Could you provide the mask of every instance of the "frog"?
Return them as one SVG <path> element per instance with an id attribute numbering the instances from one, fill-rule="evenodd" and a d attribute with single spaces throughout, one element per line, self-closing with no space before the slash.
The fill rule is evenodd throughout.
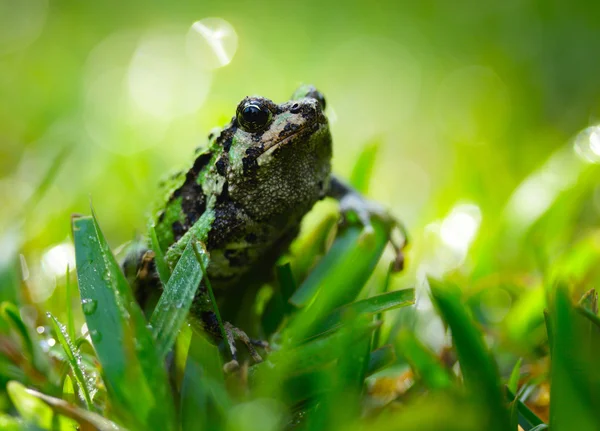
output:
<path id="1" fill-rule="evenodd" d="M 222 334 L 206 285 L 208 278 L 216 297 L 238 290 L 250 273 L 255 281 L 267 281 L 277 260 L 288 248 L 299 232 L 302 219 L 318 201 L 329 197 L 338 200 L 343 221 L 348 221 L 347 215 L 352 213 L 367 231 L 372 230 L 371 218 L 378 217 L 389 227 L 402 225 L 380 205 L 367 199 L 340 178 L 332 174 L 332 137 L 326 113 L 326 101 L 324 95 L 312 85 L 300 85 L 288 101 L 278 104 L 263 96 L 247 96 L 239 103 L 229 124 L 210 133 L 206 146 L 197 148 L 188 166 L 163 182 L 163 193 L 151 220 L 158 244 L 168 266 L 173 269 L 190 241 L 200 241 L 209 256 L 206 272 L 191 305 L 190 315 L 211 338 L 221 340 Z M 151 246 L 138 248 L 128 260 L 126 272 L 133 276 L 134 292 L 139 303 L 144 303 L 150 295 L 159 293 L 161 289 Z M 236 341 L 243 341 L 255 363 L 263 360 L 256 347 L 267 349 L 267 342 L 250 338 L 245 332 L 226 321 L 224 327 L 232 358 L 228 365 L 234 369 L 238 364 Z M 404 262 L 403 251 L 407 237 L 404 228 L 402 242 L 390 240 L 396 252 L 396 270 L 400 270 Z"/>

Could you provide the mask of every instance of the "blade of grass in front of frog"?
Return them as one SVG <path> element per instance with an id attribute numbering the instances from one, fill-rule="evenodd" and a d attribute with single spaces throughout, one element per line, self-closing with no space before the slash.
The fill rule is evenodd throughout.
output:
<path id="1" fill-rule="evenodd" d="M 85 373 L 85 372 L 81 366 L 81 354 L 72 343 L 66 329 L 52 314 L 48 312 L 47 315 L 54 329 L 55 335 L 59 343 L 62 347 L 66 355 L 68 363 L 70 367 L 84 402 L 88 411 L 94 409 L 91 395 L 89 394 L 95 392 L 95 388 Z"/>
<path id="2" fill-rule="evenodd" d="M 507 384 L 508 388 L 512 393 L 516 393 L 518 388 L 518 384 L 520 377 L 520 370 L 522 363 L 522 358 L 519 358 L 516 363 L 512 370 Z"/>
<path id="3" fill-rule="evenodd" d="M 363 146 L 363 148 L 355 163 L 350 176 L 350 182 L 356 190 L 363 194 L 367 194 L 375 164 L 376 159 L 380 148 L 381 142 L 380 138 L 377 138 Z"/>
<path id="4" fill-rule="evenodd" d="M 31 393 L 32 391 L 28 389 L 20 383 L 16 381 L 9 381 L 6 386 L 6 391 L 14 407 L 21 417 L 29 424 L 34 425 L 35 429 L 53 430 L 56 429 L 76 429 L 78 424 L 71 419 L 61 415 L 57 418 L 52 407 Z M 70 428 L 64 428 L 62 427 L 70 426 Z"/>
<path id="5" fill-rule="evenodd" d="M 21 279 L 20 270 L 21 266 L 19 260 L 18 252 L 20 243 L 20 233 L 13 232 L 9 232 L 0 237 L 0 253 L 7 256 L 7 259 L 0 259 L 0 303 L 7 302 L 19 305 L 21 302 L 21 290 L 20 292 Z"/>
<path id="6" fill-rule="evenodd" d="M 18 335 L 21 340 L 25 356 L 37 371 L 49 378 L 52 371 L 48 356 L 43 351 L 41 347 L 35 340 L 32 332 L 22 319 L 19 310 L 15 304 L 5 302 L 0 305 L 0 314 L 3 318 L 13 329 Z"/>
<path id="7" fill-rule="evenodd" d="M 550 315 L 550 313 L 548 309 L 544 309 L 543 311 L 545 327 L 546 327 L 547 337 L 549 348 L 550 359 L 551 357 L 552 359 L 554 344 L 554 331 L 552 325 L 552 321 Z"/>
<path id="8" fill-rule="evenodd" d="M 505 387 L 507 400 L 510 402 L 514 402 L 514 405 L 518 414 L 518 424 L 522 427 L 524 431 L 528 431 L 532 429 L 537 426 L 544 424 L 543 420 L 541 419 L 522 402 L 508 386 Z"/>
<path id="9" fill-rule="evenodd" d="M 66 305 L 67 323 L 67 331 L 70 341 L 76 341 L 76 330 L 74 320 L 74 315 L 72 306 L 71 301 L 74 296 L 71 280 L 70 273 L 70 267 L 68 263 L 67 266 L 65 276 Z"/>
<path id="10" fill-rule="evenodd" d="M 201 426 L 206 429 L 222 429 L 232 404 L 226 389 L 222 363 L 218 348 L 209 342 L 201 335 L 192 330 L 192 337 L 188 354 L 182 383 L 180 409 L 180 414 L 182 431 L 197 430 Z"/>
<path id="11" fill-rule="evenodd" d="M 402 330 L 397 337 L 397 345 L 400 353 L 406 360 L 411 367 L 414 373 L 422 383 L 426 387 L 431 390 L 449 389 L 454 383 L 454 379 L 451 374 L 441 362 L 439 358 L 419 341 L 413 333 L 407 330 Z"/>
<path id="12" fill-rule="evenodd" d="M 339 212 L 337 206 L 334 202 L 321 201 L 317 205 L 316 211 L 311 212 L 304 217 L 302 221 L 300 233 L 290 246 L 291 265 L 295 280 L 304 280 L 309 272 L 322 257 L 331 244 L 339 219 Z"/>
<path id="13" fill-rule="evenodd" d="M 324 317 L 336 308 L 351 302 L 360 292 L 371 275 L 384 250 L 387 240 L 387 233 L 385 228 L 380 222 L 373 220 L 373 231 L 369 233 L 361 227 L 351 226 L 347 229 L 337 238 L 332 247 L 305 281 L 294 294 L 289 301 L 299 307 L 306 306 L 303 310 L 295 315 L 285 331 L 283 339 L 285 343 L 296 343 L 308 337 Z"/>
<path id="14" fill-rule="evenodd" d="M 371 340 L 372 337 L 367 337 L 357 341 L 352 341 L 346 338 L 345 343 L 339 351 L 339 358 L 337 362 L 336 373 L 336 383 L 334 387 L 333 397 L 335 401 L 333 412 L 337 418 L 336 422 L 340 422 L 348 424 L 357 420 L 361 413 L 361 407 L 360 403 L 366 374 L 369 363 Z"/>
<path id="15" fill-rule="evenodd" d="M 165 258 L 160 246 L 155 229 L 154 224 L 150 228 L 150 234 L 152 249 L 154 253 L 155 257 L 155 262 L 157 271 L 160 279 L 163 286 L 167 286 L 167 284 L 171 277 L 171 272 Z"/>
<path id="16" fill-rule="evenodd" d="M 288 302 L 296 290 L 297 288 L 297 284 L 295 280 L 292 272 L 291 265 L 288 261 L 282 265 L 277 266 L 277 278 L 279 282 L 280 289 L 285 312 L 288 315 L 292 310 L 291 304 Z"/>
<path id="17" fill-rule="evenodd" d="M 296 289 L 296 285 L 289 261 L 284 261 L 284 263 L 276 265 L 277 286 L 270 291 L 272 293 L 269 299 L 263 301 L 264 307 L 256 307 L 262 311 L 259 312 L 261 321 L 262 328 L 265 334 L 272 334 L 277 330 L 287 315 L 288 315 L 295 309 L 288 301 L 291 296 Z"/>
<path id="18" fill-rule="evenodd" d="M 479 399 L 483 408 L 488 412 L 489 421 L 488 428 L 503 431 L 510 428 L 510 417 L 501 387 L 499 375 L 496 364 L 475 324 L 470 317 L 460 298 L 460 289 L 456 286 L 442 283 L 431 278 L 429 282 L 433 301 L 446 324 L 450 327 L 454 346 L 456 350 L 464 380 L 465 385 L 474 399 Z"/>
<path id="19" fill-rule="evenodd" d="M 112 405 L 118 415 L 127 426 L 134 429 L 144 429 L 155 428 L 170 430 L 174 429 L 174 407 L 168 389 L 168 381 L 164 366 L 153 343 L 152 335 L 125 279 L 94 217 L 86 216 L 74 216 L 72 220 L 78 281 L 83 311 L 99 362 L 102 366 L 102 372 Z"/>
<path id="20" fill-rule="evenodd" d="M 575 308 L 580 314 L 584 316 L 597 327 L 600 328 L 600 316 L 591 312 L 589 309 L 584 307 L 578 304 Z"/>
<path id="21" fill-rule="evenodd" d="M 74 429 L 71 421 L 75 421 L 81 426 L 80 429 L 92 429 L 102 431 L 125 431 L 120 426 L 96 413 L 85 410 L 75 405 L 69 403 L 61 399 L 53 397 L 25 387 L 16 382 L 10 382 L 12 391 L 25 400 L 36 403 L 41 412 L 46 412 L 50 409 L 67 419 L 71 427 L 67 427 L 61 426 L 60 430 Z"/>
<path id="22" fill-rule="evenodd" d="M 405 289 L 376 295 L 338 308 L 328 315 L 319 326 L 319 332 L 323 332 L 337 328 L 346 322 L 351 320 L 358 315 L 379 315 L 384 312 L 406 306 L 413 305 L 415 301 L 415 296 L 414 289 Z"/>
<path id="23" fill-rule="evenodd" d="M 597 359 L 589 356 L 590 351 L 588 347 L 590 321 L 579 313 L 570 299 L 570 292 L 568 286 L 560 282 L 555 287 L 550 309 L 550 316 L 554 333 L 554 343 L 550 374 L 551 387 L 550 392 L 550 429 L 594 429 L 597 425 L 597 413 L 600 409 L 600 371 L 596 364 Z"/>
<path id="24" fill-rule="evenodd" d="M 0 429 L 7 431 L 31 431 L 31 425 L 26 423 L 20 418 L 15 417 L 11 415 L 3 413 L 0 413 Z"/>
<path id="25" fill-rule="evenodd" d="M 360 316 L 352 324 L 326 336 L 322 336 L 296 347 L 289 347 L 283 346 L 281 350 L 272 353 L 269 357 L 269 361 L 257 364 L 250 368 L 249 377 L 258 394 L 264 396 L 282 393 L 282 383 L 291 376 L 311 370 L 316 370 L 331 363 L 339 358 L 347 345 L 355 344 L 370 338 L 371 334 L 381 322 L 373 322 L 369 319 Z"/>
<path id="26" fill-rule="evenodd" d="M 467 401 L 465 397 L 457 396 L 453 393 L 436 392 L 423 396 L 418 402 L 414 402 L 404 408 L 395 408 L 384 410 L 383 414 L 375 415 L 369 419 L 367 427 L 362 420 L 355 425 L 347 428 L 352 431 L 357 431 L 367 429 L 371 431 L 387 431 L 391 430 L 400 431 L 480 431 L 490 429 L 482 427 L 482 423 L 486 420 L 485 413 L 474 404 Z M 508 428 L 502 431 L 508 431 Z"/>
<path id="27" fill-rule="evenodd" d="M 204 261 L 205 266 L 208 262 L 208 254 L 203 251 L 198 257 L 195 252 L 193 242 L 189 241 L 164 289 L 155 308 L 150 320 L 156 342 L 156 348 L 160 357 L 164 358 L 172 347 L 187 316 L 199 285 L 204 275 L 199 259 Z"/>
<path id="28" fill-rule="evenodd" d="M 290 376 L 282 382 L 281 387 L 283 388 L 277 398 L 288 406 L 294 406 L 306 401 L 311 400 L 321 395 L 326 392 L 331 390 L 332 385 L 324 384 L 324 382 L 328 382 L 336 372 L 336 365 L 332 363 L 313 370 L 310 369 Z"/>
<path id="29" fill-rule="evenodd" d="M 16 380 L 26 382 L 28 378 L 22 366 L 14 365 L 16 364 L 3 354 L 4 355 L 0 355 L 0 378 L 5 381 L 12 380 Z"/>
<path id="30" fill-rule="evenodd" d="M 387 293 L 389 290 L 391 278 L 394 266 L 394 262 L 391 262 L 388 267 L 386 274 L 379 293 Z M 377 329 L 373 335 L 372 344 L 372 348 L 375 349 L 379 348 L 380 343 L 383 325 Z M 375 318 L 378 320 L 383 320 L 383 316 L 382 313 L 378 313 Z"/>
<path id="31" fill-rule="evenodd" d="M 369 361 L 367 368 L 365 377 L 368 377 L 395 363 L 397 357 L 393 346 L 388 344 L 370 352 Z"/>
<path id="32" fill-rule="evenodd" d="M 221 334 L 223 340 L 230 357 L 233 358 L 233 353 L 229 344 L 227 335 L 220 313 L 209 278 L 205 276 L 204 280 L 211 302 L 219 327 Z M 202 253 L 199 249 L 202 245 L 198 242 L 199 243 L 194 243 L 194 250 L 197 259 L 201 267 L 203 273 L 206 273 L 206 267 L 202 255 L 206 253 L 204 249 Z"/>

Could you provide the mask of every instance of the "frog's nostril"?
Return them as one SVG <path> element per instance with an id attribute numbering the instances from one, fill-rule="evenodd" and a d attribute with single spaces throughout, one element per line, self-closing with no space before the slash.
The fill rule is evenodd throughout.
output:
<path id="1" fill-rule="evenodd" d="M 300 105 L 299 103 L 295 103 L 291 106 L 290 111 L 292 113 L 296 113 L 300 112 Z"/>

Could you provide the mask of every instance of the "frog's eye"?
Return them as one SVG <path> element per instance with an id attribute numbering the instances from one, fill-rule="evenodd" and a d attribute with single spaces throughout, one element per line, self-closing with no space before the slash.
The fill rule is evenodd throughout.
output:
<path id="1" fill-rule="evenodd" d="M 256 132 L 264 128 L 271 120 L 272 115 L 268 107 L 258 101 L 249 101 L 238 108 L 237 119 L 243 129 L 249 132 Z"/>
<path id="2" fill-rule="evenodd" d="M 326 108 L 326 101 L 324 95 L 319 91 L 315 89 L 307 93 L 306 97 L 313 98 L 314 98 L 318 101 L 321 106 L 321 109 L 324 111 Z"/>

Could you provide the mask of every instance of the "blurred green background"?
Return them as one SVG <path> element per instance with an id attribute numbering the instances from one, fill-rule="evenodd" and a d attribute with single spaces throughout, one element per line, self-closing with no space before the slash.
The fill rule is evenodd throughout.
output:
<path id="1" fill-rule="evenodd" d="M 426 274 L 470 276 L 468 287 L 500 286 L 481 306 L 491 322 L 502 322 L 513 305 L 515 287 L 529 290 L 539 286 L 539 272 L 597 226 L 600 199 L 594 162 L 600 161 L 600 130 L 593 126 L 600 112 L 600 31 L 597 19 L 600 3 L 581 1 L 450 2 L 446 1 L 397 2 L 253 1 L 120 1 L 84 2 L 33 0 L 0 0 L 0 225 L 3 229 L 0 261 L 20 249 L 32 300 L 42 303 L 51 295 L 55 280 L 73 260 L 69 218 L 72 213 L 88 213 L 90 195 L 107 238 L 115 247 L 144 231 L 160 177 L 185 162 L 213 127 L 225 125 L 243 96 L 258 93 L 279 102 L 287 99 L 299 83 L 313 83 L 326 95 L 334 140 L 334 170 L 347 178 L 365 145 L 377 143 L 378 152 L 368 195 L 386 204 L 408 227 L 414 238 L 403 283 L 418 286 Z M 55 159 L 65 148 L 69 151 L 43 200 L 31 204 L 30 197 Z"/>

